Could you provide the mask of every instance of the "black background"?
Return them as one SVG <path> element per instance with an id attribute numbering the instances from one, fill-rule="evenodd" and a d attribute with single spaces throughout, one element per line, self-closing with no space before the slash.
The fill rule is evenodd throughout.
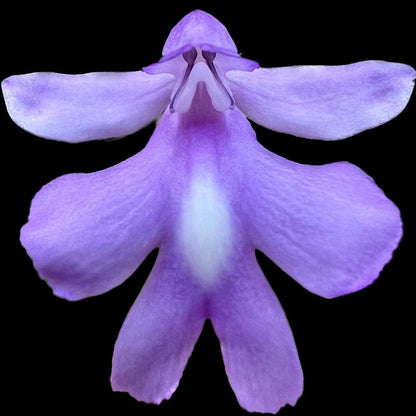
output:
<path id="1" fill-rule="evenodd" d="M 54 297 L 47 285 L 39 279 L 18 240 L 19 229 L 26 221 L 31 199 L 43 184 L 62 174 L 81 171 L 88 172 L 114 165 L 139 151 L 150 137 L 152 125 L 122 140 L 111 142 L 95 142 L 73 145 L 35 138 L 12 123 L 2 104 L 1 117 L 3 208 L 2 345 L 3 407 L 16 413 L 27 408 L 49 414 L 110 412 L 119 415 L 161 415 L 225 411 L 229 415 L 243 415 L 225 376 L 217 338 L 208 322 L 189 362 L 177 391 L 170 400 L 156 406 L 137 402 L 126 394 L 112 392 L 109 381 L 113 345 L 125 316 L 150 270 L 155 256 L 154 252 L 126 283 L 106 294 L 77 302 L 70 302 Z M 296 340 L 305 376 L 304 393 L 296 406 L 282 409 L 280 415 L 336 415 L 346 412 L 356 415 L 373 415 L 385 410 L 400 414 L 413 407 L 414 370 L 413 259 L 414 255 L 413 160 L 416 119 L 414 96 L 405 111 L 390 123 L 342 141 L 324 142 L 296 138 L 254 126 L 260 142 L 272 151 L 297 162 L 317 164 L 348 160 L 365 170 L 401 209 L 405 233 L 401 245 L 376 282 L 360 292 L 332 300 L 326 300 L 307 292 L 260 254 L 258 259 L 286 312 Z M 100 4 L 67 2 L 50 4 L 2 6 L 1 51 L 1 77 L 35 71 L 51 71 L 69 73 L 136 70 L 159 59 L 163 44 L 171 28 L 189 11 L 199 7 L 211 13 L 226 25 L 243 56 L 257 60 L 263 67 L 309 64 L 346 64 L 370 58 L 407 63 L 415 67 L 413 13 L 401 2 L 317 3 L 309 4 L 259 1 L 242 4 L 193 2 L 187 5 L 173 0 L 169 2 L 104 2 Z"/>

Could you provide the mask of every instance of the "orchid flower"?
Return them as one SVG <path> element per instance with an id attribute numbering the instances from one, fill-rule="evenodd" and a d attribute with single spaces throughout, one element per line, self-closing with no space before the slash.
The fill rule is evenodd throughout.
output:
<path id="1" fill-rule="evenodd" d="M 254 61 L 241 57 L 226 28 L 210 14 L 197 10 L 187 15 L 172 30 L 164 46 L 161 61 L 135 72 L 81 74 L 33 73 L 8 77 L 1 85 L 10 117 L 25 130 L 42 137 L 71 143 L 130 135 L 161 116 L 145 149 L 118 165 L 98 172 L 63 175 L 43 187 L 33 199 L 28 222 L 21 229 L 21 241 L 39 274 L 60 298 L 76 300 L 105 293 L 125 281 L 155 247 L 159 247 L 157 261 L 122 327 L 115 345 L 111 379 L 113 390 L 127 392 L 139 401 L 159 403 L 173 394 L 205 322 L 209 318 L 218 337 L 229 382 L 241 406 L 250 411 L 275 413 L 286 404 L 295 405 L 303 390 L 303 375 L 294 339 L 283 310 L 256 261 L 255 250 L 260 250 L 307 290 L 329 299 L 362 289 L 375 280 L 401 240 L 402 230 L 399 210 L 361 169 L 345 161 L 317 166 L 297 164 L 268 151 L 259 144 L 249 120 L 272 130 L 311 139 L 340 140 L 388 121 L 403 111 L 411 94 L 416 71 L 404 64 L 370 60 L 342 66 L 307 66 L 262 68 Z"/>

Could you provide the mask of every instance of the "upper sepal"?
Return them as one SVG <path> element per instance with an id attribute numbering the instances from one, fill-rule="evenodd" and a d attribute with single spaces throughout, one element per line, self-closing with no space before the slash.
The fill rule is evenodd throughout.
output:
<path id="1" fill-rule="evenodd" d="M 211 15 L 201 10 L 196 10 L 183 17 L 171 31 L 164 45 L 162 53 L 163 57 L 171 57 L 182 53 L 195 47 L 208 51 L 234 55 L 237 55 L 237 49 L 235 44 L 224 25 Z"/>

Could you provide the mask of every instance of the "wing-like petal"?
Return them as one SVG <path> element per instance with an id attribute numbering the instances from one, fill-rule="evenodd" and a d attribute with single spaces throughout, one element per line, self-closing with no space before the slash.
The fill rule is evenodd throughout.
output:
<path id="1" fill-rule="evenodd" d="M 144 151 L 133 157 L 113 167 L 94 173 L 65 175 L 56 179 L 42 188 L 32 202 L 28 223 L 21 230 L 21 240 L 41 277 L 53 288 L 55 294 L 66 299 L 74 300 L 99 294 L 111 289 L 122 282 L 133 273 L 150 251 L 158 245 L 163 222 L 160 212 L 166 208 L 164 182 L 157 173 L 167 166 L 162 147 L 155 148 L 150 142 Z M 163 141 L 158 142 L 163 147 Z"/>
<path id="2" fill-rule="evenodd" d="M 312 139 L 334 140 L 348 137 L 386 122 L 398 115 L 405 107 L 410 97 L 414 85 L 415 71 L 412 67 L 403 64 L 380 61 L 364 61 L 353 64 L 338 66 L 298 66 L 267 69 L 263 68 L 257 69 L 252 72 L 236 71 L 229 71 L 227 75 L 236 104 L 248 118 L 265 127 L 281 132 Z"/>
<path id="3" fill-rule="evenodd" d="M 14 122 L 24 129 L 36 135 L 46 138 L 69 142 L 78 142 L 126 136 L 140 129 L 155 119 L 168 105 L 170 94 L 175 82 L 175 76 L 168 74 L 149 75 L 141 71 L 134 72 L 108 72 L 71 75 L 52 73 L 33 73 L 8 77 L 2 83 L 3 92 L 8 111 Z"/>
<path id="4" fill-rule="evenodd" d="M 211 305 L 212 309 L 211 318 L 215 331 L 220 341 L 225 366 L 229 381 L 241 406 L 250 411 L 275 413 L 286 404 L 294 405 L 302 393 L 303 385 L 303 375 L 292 333 L 280 304 L 256 262 L 253 249 L 239 251 L 238 258 L 234 259 L 233 267 L 223 276 L 224 283 L 212 297 Z"/>
<path id="5" fill-rule="evenodd" d="M 174 250 L 162 245 L 155 266 L 136 301 L 132 307 L 122 327 L 115 346 L 111 379 L 113 390 L 129 392 L 136 400 L 160 404 L 163 399 L 169 399 L 177 387 L 185 366 L 202 329 L 206 314 L 201 297 L 201 291 L 197 281 L 190 277 L 188 268 Z"/>
<path id="6" fill-rule="evenodd" d="M 246 210 L 254 230 L 252 237 L 255 245 L 291 276 L 310 291 L 329 298 L 349 293 L 361 289 L 374 281 L 384 266 L 390 259 L 401 238 L 402 226 L 399 211 L 370 177 L 357 167 L 344 161 L 321 166 L 302 165 L 286 160 L 259 147 L 250 149 L 250 158 L 244 163 L 246 171 L 251 173 L 246 178 L 248 198 L 242 209 Z"/>

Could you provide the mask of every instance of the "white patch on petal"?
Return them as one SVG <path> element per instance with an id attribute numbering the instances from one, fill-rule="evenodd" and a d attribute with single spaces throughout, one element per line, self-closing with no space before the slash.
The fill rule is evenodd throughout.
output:
<path id="1" fill-rule="evenodd" d="M 187 260 L 193 274 L 204 286 L 210 286 L 216 283 L 221 276 L 222 271 L 230 256 L 232 243 L 232 228 L 228 202 L 216 183 L 210 176 L 198 176 L 193 180 L 189 193 L 185 195 L 180 233 L 181 244 Z"/>

